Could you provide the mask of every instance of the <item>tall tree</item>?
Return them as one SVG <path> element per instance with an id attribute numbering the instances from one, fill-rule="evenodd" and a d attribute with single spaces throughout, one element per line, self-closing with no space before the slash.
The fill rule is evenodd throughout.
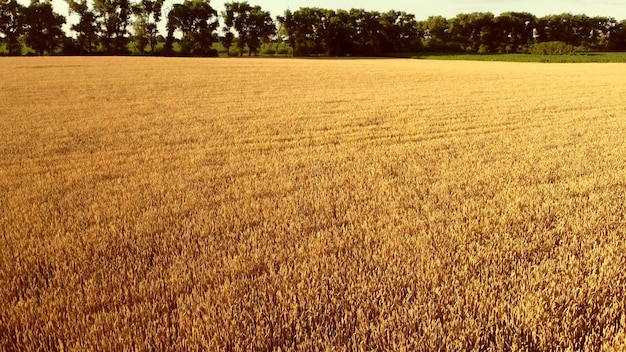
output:
<path id="1" fill-rule="evenodd" d="M 239 56 L 243 55 L 244 48 L 248 41 L 248 26 L 251 8 L 253 8 L 246 2 L 233 2 L 225 4 L 226 10 L 221 14 L 225 24 L 224 31 L 229 34 L 233 28 L 238 32 L 235 42 L 236 46 L 239 50 Z"/>
<path id="2" fill-rule="evenodd" d="M 133 11 L 136 17 L 136 20 L 134 24 L 135 36 L 135 42 L 141 54 L 143 54 L 147 45 L 150 45 L 150 52 L 154 54 L 157 42 L 158 28 L 158 24 L 161 20 L 162 10 L 164 0 L 142 0 L 133 6 Z"/>
<path id="3" fill-rule="evenodd" d="M 449 20 L 442 16 L 431 16 L 419 24 L 423 40 L 423 44 L 428 50 L 435 51 L 450 51 L 456 49 L 452 47 L 450 32 Z"/>
<path id="4" fill-rule="evenodd" d="M 47 52 L 48 55 L 53 55 L 56 48 L 61 45 L 61 39 L 65 36 L 61 26 L 66 22 L 65 17 L 54 12 L 51 2 L 39 2 L 39 0 L 33 0 L 25 12 L 26 32 L 26 44 L 32 48 L 39 55 L 43 55 Z"/>
<path id="5" fill-rule="evenodd" d="M 131 22 L 132 8 L 130 0 L 93 0 L 93 7 L 101 35 L 100 41 L 106 54 L 128 54 L 127 44 L 129 43 L 128 32 L 128 28 Z"/>
<path id="6" fill-rule="evenodd" d="M 414 15 L 403 12 L 391 10 L 385 13 L 381 13 L 380 19 L 381 29 L 381 44 L 380 51 L 385 52 L 415 51 L 419 49 L 420 45 L 418 37 L 418 26 Z"/>
<path id="7" fill-rule="evenodd" d="M 251 25 L 249 28 L 250 32 L 248 38 L 249 56 L 252 53 L 256 54 L 262 43 L 268 43 L 276 34 L 277 28 L 269 12 L 262 10 L 260 6 L 253 6 L 250 16 L 250 21 Z"/>
<path id="8" fill-rule="evenodd" d="M 277 16 L 278 24 L 280 28 L 278 33 L 282 36 L 283 41 L 287 42 L 292 49 L 294 56 L 299 56 L 297 51 L 296 44 L 296 35 L 297 27 L 294 18 L 294 13 L 288 9 L 284 11 L 284 16 Z"/>
<path id="9" fill-rule="evenodd" d="M 610 30 L 608 34 L 611 47 L 612 50 L 626 50 L 626 20 L 623 20 L 618 23 L 616 23 L 614 27 Z"/>
<path id="10" fill-rule="evenodd" d="M 512 52 L 520 52 L 524 51 L 526 47 L 534 42 L 533 33 L 537 25 L 537 19 L 533 14 L 522 12 L 507 12 L 501 14 L 495 18 L 495 28 L 496 34 L 494 38 L 497 42 L 495 46 L 497 51 L 505 53 Z"/>
<path id="11" fill-rule="evenodd" d="M 287 38 L 293 49 L 295 56 L 310 55 L 376 55 L 383 52 L 406 51 L 417 50 L 421 45 L 419 34 L 420 30 L 414 16 L 405 12 L 391 11 L 383 13 L 361 9 L 341 10 L 336 11 L 319 8 L 301 8 L 294 12 L 287 10 L 284 16 L 277 17 L 281 27 L 287 34 Z"/>
<path id="12" fill-rule="evenodd" d="M 306 56 L 318 53 L 315 47 L 318 41 L 321 25 L 314 14 L 322 9 L 316 8 L 301 8 L 296 11 L 286 10 L 284 16 L 278 16 L 278 20 L 288 35 L 288 41 L 293 50 L 294 56 Z"/>
<path id="13" fill-rule="evenodd" d="M 97 44 L 98 30 L 96 23 L 96 17 L 93 11 L 89 7 L 86 0 L 80 0 L 80 2 L 75 0 L 66 0 L 70 10 L 70 12 L 78 15 L 79 19 L 78 23 L 72 25 L 71 29 L 77 33 L 77 37 L 80 47 L 81 53 L 87 53 L 91 54 L 95 49 Z"/>
<path id="14" fill-rule="evenodd" d="M 617 43 L 613 40 L 618 38 L 615 34 L 619 28 L 619 24 L 614 17 L 595 17 L 591 19 L 592 31 L 590 34 L 590 48 L 596 50 L 604 51 L 609 50 L 615 50 Z"/>
<path id="15" fill-rule="evenodd" d="M 0 31 L 1 39 L 5 44 L 9 55 L 21 55 L 21 45 L 18 40 L 23 33 L 25 28 L 25 12 L 26 8 L 20 4 L 15 0 L 0 0 Z"/>
<path id="16" fill-rule="evenodd" d="M 381 37 L 380 35 L 382 27 L 380 21 L 380 13 L 375 11 L 371 12 L 360 9 L 351 9 L 350 13 L 352 24 L 356 32 L 354 54 L 359 55 L 373 55 L 379 52 Z"/>
<path id="17" fill-rule="evenodd" d="M 560 41 L 572 45 L 580 45 L 580 39 L 579 34 L 575 33 L 574 26 L 574 15 L 567 13 L 545 16 L 539 19 L 537 28 L 539 37 L 541 42 L 556 41 Z"/>
<path id="18" fill-rule="evenodd" d="M 204 56 L 214 56 L 218 53 L 212 48 L 212 44 L 218 40 L 215 32 L 219 25 L 217 18 L 217 11 L 211 7 L 209 0 L 186 0 L 181 4 L 175 4 L 168 14 L 168 36 L 166 44 L 166 50 L 171 52 L 175 32 L 179 30 L 182 34 L 181 42 L 181 53 L 185 55 Z"/>
<path id="19" fill-rule="evenodd" d="M 242 2 L 233 2 L 225 4 L 226 9 L 223 13 L 225 25 L 224 31 L 229 32 L 232 28 L 237 32 L 238 36 L 236 42 L 238 48 L 241 56 L 243 54 L 244 48 L 247 44 L 249 50 L 248 54 L 256 53 L 262 42 L 266 41 L 272 36 L 276 34 L 276 27 L 269 12 L 265 11 L 259 6 L 252 6 L 246 1 Z"/>
<path id="20" fill-rule="evenodd" d="M 462 50 L 470 52 L 488 52 L 493 50 L 494 40 L 495 34 L 494 15 L 489 12 L 484 13 L 478 12 L 467 14 L 459 14 L 450 21 L 450 31 L 453 41 L 460 46 Z"/>
<path id="21" fill-rule="evenodd" d="M 354 49 L 354 41 L 356 37 L 356 31 L 351 21 L 351 17 L 349 12 L 345 10 L 339 10 L 335 11 L 331 10 L 327 10 L 326 18 L 328 18 L 328 22 L 324 29 L 326 29 L 323 38 L 323 42 L 326 54 L 332 56 L 341 56 L 353 54 Z"/>

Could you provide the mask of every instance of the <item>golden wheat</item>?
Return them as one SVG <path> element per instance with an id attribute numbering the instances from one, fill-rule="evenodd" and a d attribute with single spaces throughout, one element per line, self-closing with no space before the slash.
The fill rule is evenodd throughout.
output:
<path id="1" fill-rule="evenodd" d="M 619 64 L 547 64 L 452 62 L 409 60 L 317 60 L 110 58 L 4 58 L 0 70 L 0 297 L 0 350 L 406 350 L 617 351 L 626 349 L 626 98 L 626 66 Z"/>

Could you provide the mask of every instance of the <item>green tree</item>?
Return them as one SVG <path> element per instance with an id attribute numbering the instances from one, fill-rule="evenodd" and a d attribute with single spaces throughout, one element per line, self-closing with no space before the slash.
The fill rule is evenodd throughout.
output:
<path id="1" fill-rule="evenodd" d="M 581 45 L 581 36 L 588 35 L 589 31 L 580 29 L 579 26 L 578 19 L 570 13 L 562 13 L 564 14 L 552 15 L 543 17 L 538 20 L 538 33 L 541 42 L 553 42 L 557 41 L 576 46 Z M 583 35 L 582 31 L 586 31 Z"/>
<path id="2" fill-rule="evenodd" d="M 381 35 L 380 35 L 382 28 L 380 21 L 380 13 L 375 11 L 373 12 L 366 11 L 363 9 L 350 9 L 351 23 L 354 28 L 356 33 L 354 49 L 354 55 L 373 55 L 380 52 Z"/>
<path id="3" fill-rule="evenodd" d="M 218 40 L 215 31 L 219 25 L 217 18 L 217 11 L 212 8 L 208 0 L 186 0 L 181 4 L 175 4 L 168 14 L 168 36 L 166 44 L 166 51 L 171 53 L 174 40 L 174 32 L 179 31 L 183 34 L 180 40 L 181 48 L 182 55 L 207 56 L 216 56 L 217 52 L 210 46 Z"/>
<path id="4" fill-rule="evenodd" d="M 623 20 L 618 23 L 614 24 L 616 25 L 608 31 L 608 40 L 610 44 L 612 50 L 626 50 L 626 20 Z"/>
<path id="5" fill-rule="evenodd" d="M 597 50 L 604 51 L 611 50 L 616 50 L 617 42 L 613 40 L 619 38 L 615 35 L 619 28 L 619 24 L 615 18 L 611 17 L 595 17 L 591 19 L 592 27 L 592 32 L 590 35 L 590 41 L 591 39 L 590 48 Z"/>
<path id="6" fill-rule="evenodd" d="M 71 29 L 77 33 L 77 39 L 80 46 L 81 53 L 87 53 L 91 54 L 96 49 L 98 34 L 98 28 L 96 22 L 96 17 L 93 11 L 91 11 L 87 3 L 87 0 L 80 0 L 80 2 L 73 0 L 66 0 L 70 10 L 70 12 L 78 15 L 79 19 L 78 23 L 72 25 Z"/>
<path id="7" fill-rule="evenodd" d="M 65 17 L 54 12 L 51 2 L 40 2 L 37 0 L 32 0 L 30 6 L 26 9 L 25 14 L 26 31 L 25 34 L 26 44 L 32 48 L 39 55 L 43 55 L 47 52 L 48 55 L 53 55 L 56 48 L 59 47 L 64 37 L 64 33 L 61 26 L 66 22 Z"/>
<path id="8" fill-rule="evenodd" d="M 283 41 L 287 42 L 293 50 L 293 56 L 299 56 L 298 48 L 296 48 L 296 34 L 298 30 L 295 22 L 294 13 L 289 9 L 284 12 L 284 16 L 277 16 L 277 20 L 279 25 L 279 33 L 282 37 Z"/>
<path id="9" fill-rule="evenodd" d="M 161 20 L 162 10 L 164 0 L 141 0 L 133 6 L 133 13 L 135 14 L 136 20 L 134 23 L 135 39 L 135 43 L 141 54 L 143 54 L 147 45 L 150 45 L 150 51 L 153 55 L 157 44 L 158 24 Z"/>
<path id="10" fill-rule="evenodd" d="M 496 32 L 495 39 L 497 43 L 495 46 L 498 52 L 523 52 L 530 45 L 534 42 L 533 32 L 537 24 L 537 19 L 533 14 L 522 12 L 507 12 L 501 14 L 495 18 L 495 23 Z"/>
<path id="11" fill-rule="evenodd" d="M 20 4 L 15 0 L 0 0 L 0 39 L 6 46 L 9 55 L 21 55 L 21 44 L 19 43 L 19 39 L 24 32 L 25 26 L 25 14 L 26 8 Z"/>
<path id="12" fill-rule="evenodd" d="M 421 46 L 420 35 L 420 30 L 414 16 L 405 12 L 393 11 L 382 13 L 362 9 L 340 10 L 335 11 L 319 8 L 301 8 L 294 12 L 287 10 L 284 16 L 279 16 L 278 20 L 282 31 L 286 32 L 288 40 L 294 51 L 294 56 L 313 55 L 375 55 L 385 52 L 392 52 L 416 50 Z"/>
<path id="13" fill-rule="evenodd" d="M 576 47 L 584 47 L 595 50 L 614 50 L 620 47 L 619 41 L 621 26 L 614 18 L 608 17 L 591 17 L 584 15 L 575 15 L 567 13 L 556 15 L 552 15 L 543 17 L 538 20 L 537 33 L 541 42 L 545 42 L 560 41 Z"/>
<path id="14" fill-rule="evenodd" d="M 276 35 L 276 27 L 271 17 L 269 12 L 262 10 L 260 6 L 252 6 L 247 2 L 233 2 L 225 4 L 226 10 L 222 13 L 225 24 L 224 30 L 228 33 L 232 28 L 239 34 L 235 41 L 241 55 L 243 55 L 244 48 L 247 44 L 249 50 L 248 54 L 256 53 L 262 42 L 268 41 L 270 37 Z"/>
<path id="15" fill-rule="evenodd" d="M 418 25 L 414 15 L 403 12 L 391 10 L 385 13 L 381 13 L 380 17 L 381 31 L 381 44 L 380 51 L 385 52 L 417 51 L 420 47 Z"/>
<path id="16" fill-rule="evenodd" d="M 345 10 L 337 10 L 336 12 L 332 10 L 328 10 L 327 13 L 328 22 L 326 26 L 326 30 L 323 42 L 326 49 L 325 54 L 332 56 L 341 56 L 353 54 L 354 49 L 354 39 L 356 36 L 356 31 L 351 20 L 351 17 L 349 12 Z"/>
<path id="17" fill-rule="evenodd" d="M 423 44 L 426 49 L 432 51 L 453 51 L 458 48 L 452 47 L 450 32 L 449 20 L 442 16 L 431 16 L 419 24 L 421 31 L 423 40 Z"/>
<path id="18" fill-rule="evenodd" d="M 128 54 L 127 44 L 129 43 L 128 32 L 128 28 L 131 22 L 132 8 L 131 4 L 129 0 L 93 0 L 93 11 L 96 16 L 97 22 L 101 36 L 100 41 L 106 54 Z"/>
<path id="19" fill-rule="evenodd" d="M 256 54 L 262 43 L 268 43 L 276 34 L 277 30 L 276 25 L 269 12 L 262 10 L 259 5 L 253 7 L 250 18 L 252 26 L 250 27 L 248 47 L 249 47 L 249 55 L 252 53 Z"/>
<path id="20" fill-rule="evenodd" d="M 310 29 L 313 34 L 310 41 L 311 47 L 311 54 L 318 55 L 322 55 L 327 54 L 328 50 L 329 25 L 330 20 L 334 15 L 334 11 L 321 8 L 308 8 L 303 10 L 303 17 L 307 19 L 310 24 Z"/>
<path id="21" fill-rule="evenodd" d="M 450 21 L 450 28 L 451 38 L 462 50 L 470 52 L 488 52 L 493 50 L 496 29 L 495 31 L 494 15 L 489 12 L 484 13 L 480 12 L 466 14 L 459 14 Z"/>
<path id="22" fill-rule="evenodd" d="M 319 47 L 321 43 L 321 35 L 323 31 L 324 23 L 320 23 L 318 14 L 326 11 L 319 8 L 301 8 L 296 11 L 286 10 L 284 16 L 278 16 L 278 20 L 280 24 L 284 29 L 288 36 L 288 41 L 293 50 L 293 56 L 303 56 L 314 55 L 324 53 L 319 51 Z"/>

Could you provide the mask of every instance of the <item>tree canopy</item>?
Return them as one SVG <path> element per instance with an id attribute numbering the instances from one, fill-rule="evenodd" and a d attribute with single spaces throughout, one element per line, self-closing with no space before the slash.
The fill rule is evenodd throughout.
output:
<path id="1" fill-rule="evenodd" d="M 219 25 L 217 17 L 217 11 L 212 8 L 208 0 L 186 0 L 181 4 L 175 4 L 168 14 L 168 37 L 166 46 L 166 50 L 171 52 L 174 39 L 174 34 L 177 30 L 182 33 L 182 37 L 180 41 L 181 51 L 184 55 L 203 56 L 213 56 L 217 55 L 216 51 L 212 48 L 212 44 L 218 40 L 215 31 Z"/>
<path id="2" fill-rule="evenodd" d="M 25 9 L 24 17 L 26 30 L 25 37 L 26 44 L 35 50 L 38 55 L 42 55 L 46 52 L 50 54 L 54 53 L 55 49 L 61 44 L 61 39 L 64 34 L 61 26 L 66 22 L 66 18 L 54 12 L 50 2 L 40 2 L 37 0 L 33 0 L 28 8 Z"/>
<path id="3" fill-rule="evenodd" d="M 141 0 L 133 5 L 133 14 L 135 15 L 136 19 L 134 23 L 135 43 L 140 53 L 143 54 L 146 46 L 149 45 L 151 54 L 154 54 L 157 43 L 158 29 L 158 24 L 161 20 L 162 8 L 165 0 Z"/>
<path id="4" fill-rule="evenodd" d="M 20 4 L 15 0 L 0 0 L 0 34 L 2 37 L 2 41 L 6 46 L 9 55 L 16 55 L 21 53 L 21 46 L 19 42 L 19 39 L 25 31 L 26 22 L 25 13 L 26 8 Z"/>
<path id="5" fill-rule="evenodd" d="M 354 8 L 349 10 L 314 7 L 302 7 L 296 10 L 287 10 L 274 18 L 259 6 L 243 1 L 232 1 L 224 4 L 225 11 L 220 14 L 213 8 L 209 0 L 185 0 L 164 10 L 164 0 L 65 0 L 77 20 L 71 23 L 71 36 L 61 30 L 66 18 L 54 12 L 51 0 L 33 0 L 30 6 L 23 6 L 15 0 L 0 0 L 0 41 L 4 46 L 4 54 L 14 55 L 29 52 L 40 55 L 58 53 L 123 55 L 131 53 L 206 56 L 216 56 L 214 44 L 220 42 L 227 52 L 231 48 L 240 55 L 256 55 L 264 44 L 282 43 L 290 47 L 294 56 L 324 55 L 331 56 L 372 56 L 386 53 L 415 52 L 526 53 L 539 43 L 560 42 L 580 50 L 607 51 L 626 51 L 626 21 L 619 21 L 612 17 L 577 15 L 567 13 L 538 17 L 526 12 L 506 12 L 496 16 L 489 12 L 462 13 L 452 18 L 432 16 L 419 22 L 414 14 L 393 10 L 382 12 Z M 160 24 L 165 16 L 167 40 L 159 32 Z"/>
<path id="6" fill-rule="evenodd" d="M 262 10 L 260 6 L 252 6 L 246 2 L 233 2 L 225 4 L 226 10 L 222 15 L 225 23 L 224 30 L 226 33 L 225 38 L 230 38 L 231 29 L 234 29 L 238 35 L 235 42 L 240 54 L 242 56 L 246 45 L 249 49 L 249 55 L 256 53 L 262 42 L 269 41 L 269 37 L 276 35 L 276 27 L 270 13 Z"/>

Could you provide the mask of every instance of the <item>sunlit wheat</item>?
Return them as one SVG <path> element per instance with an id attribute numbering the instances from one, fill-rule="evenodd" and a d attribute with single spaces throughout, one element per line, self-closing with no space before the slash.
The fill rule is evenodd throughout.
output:
<path id="1" fill-rule="evenodd" d="M 447 62 L 413 60 L 78 58 L 4 58 L 0 67 L 0 321 L 0 350 L 305 350 L 546 351 L 553 350 L 620 351 L 626 349 L 626 66 L 619 64 L 550 64 Z"/>

